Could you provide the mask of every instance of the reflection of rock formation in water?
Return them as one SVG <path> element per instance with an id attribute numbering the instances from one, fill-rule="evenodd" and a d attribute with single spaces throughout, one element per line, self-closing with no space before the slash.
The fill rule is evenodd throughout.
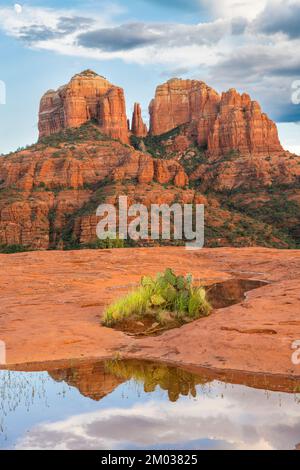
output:
<path id="1" fill-rule="evenodd" d="M 64 381 L 70 386 L 76 387 L 81 394 L 96 401 L 99 401 L 112 392 L 121 384 L 125 381 L 107 371 L 103 363 L 93 363 L 91 364 L 78 365 L 77 367 L 57 370 L 49 372 L 49 374 L 55 381 L 59 382 Z"/>
<path id="2" fill-rule="evenodd" d="M 49 376 L 57 382 L 64 382 L 70 386 L 77 388 L 81 395 L 99 401 L 115 390 L 122 383 L 132 380 L 142 384 L 146 393 L 154 392 L 157 387 L 168 392 L 169 401 L 175 402 L 182 396 L 197 396 L 196 386 L 207 384 L 216 380 L 226 383 L 246 385 L 251 388 L 294 393 L 299 389 L 299 381 L 288 377 L 251 374 L 243 374 L 237 371 L 228 372 L 204 369 L 188 370 L 170 366 L 166 364 L 136 359 L 128 360 L 112 360 L 103 362 L 79 363 L 72 367 L 64 367 L 57 369 L 48 370 Z"/>
<path id="3" fill-rule="evenodd" d="M 144 392 L 149 393 L 154 392 L 157 386 L 168 392 L 169 401 L 176 402 L 180 396 L 191 396 L 196 397 L 196 385 L 203 385 L 211 380 L 193 374 L 185 370 L 163 364 L 137 360 L 127 360 L 125 361 L 106 361 L 106 368 L 109 372 L 122 379 L 127 380 L 135 380 L 144 384 Z"/>
<path id="4" fill-rule="evenodd" d="M 300 389 L 299 380 L 291 377 L 245 373 L 238 371 L 221 371 L 203 368 L 193 368 L 189 370 L 170 366 L 166 364 L 136 359 L 126 360 L 113 360 L 102 362 L 75 362 L 72 366 L 64 364 L 58 369 L 56 364 L 49 370 L 49 364 L 43 366 L 41 370 L 48 370 L 49 377 L 58 382 L 64 382 L 68 385 L 76 388 L 82 396 L 90 398 L 95 401 L 99 401 L 111 393 L 124 382 L 132 380 L 142 384 L 146 393 L 154 392 L 157 387 L 168 392 L 169 401 L 175 402 L 182 396 L 191 396 L 196 397 L 197 393 L 196 387 L 216 381 L 232 384 L 244 385 L 250 388 L 296 394 Z M 13 373 L 11 377 L 5 374 L 0 382 L 0 390 L 2 394 L 10 387 L 14 390 L 23 389 L 27 392 L 27 395 L 21 392 L 29 405 L 30 397 L 45 395 L 44 383 L 48 378 L 41 373 L 37 374 L 40 379 L 33 387 L 42 386 L 37 390 L 28 386 L 25 372 L 18 375 Z M 16 391 L 13 396 L 17 401 L 9 404 L 9 410 L 18 407 L 19 395 Z M 33 369 L 28 365 L 28 372 Z M 27 369 L 23 365 L 22 370 Z M 299 398 L 295 396 L 300 404 Z"/>
<path id="5" fill-rule="evenodd" d="M 180 396 L 196 396 L 196 386 L 202 384 L 209 382 L 210 380 L 181 369 L 163 364 L 137 360 L 112 360 L 101 363 L 87 364 L 79 365 L 73 368 L 61 369 L 47 372 L 53 379 L 59 382 L 64 381 L 70 386 L 76 387 L 82 395 L 98 401 L 110 393 L 119 385 L 126 381 L 133 380 L 144 385 L 144 392 L 149 393 L 154 392 L 157 386 L 168 392 L 169 400 L 173 402 L 177 401 Z"/>

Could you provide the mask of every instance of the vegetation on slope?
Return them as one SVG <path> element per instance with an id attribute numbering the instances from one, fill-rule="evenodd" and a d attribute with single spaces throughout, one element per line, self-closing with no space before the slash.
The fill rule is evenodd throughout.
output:
<path id="1" fill-rule="evenodd" d="M 234 191 L 230 197 L 224 200 L 224 196 L 220 195 L 218 197 L 231 212 L 239 212 L 242 216 L 256 221 L 256 224 L 263 224 L 269 227 L 269 231 L 277 238 L 282 240 L 289 248 L 300 248 L 300 205 L 297 201 L 297 187 L 295 184 L 293 190 L 287 186 L 283 187 L 276 187 L 272 186 L 264 190 L 256 191 L 255 195 L 248 191 Z M 268 241 L 268 237 L 260 241 L 263 243 Z"/>
<path id="2" fill-rule="evenodd" d="M 131 144 L 135 149 L 140 150 L 144 150 L 151 154 L 155 158 L 170 158 L 166 151 L 166 147 L 165 142 L 179 135 L 182 127 L 178 127 L 166 133 L 156 136 L 149 135 L 143 138 L 137 137 L 133 135 L 131 137 Z"/>
<path id="3" fill-rule="evenodd" d="M 68 128 L 61 132 L 57 133 L 51 135 L 40 139 L 37 145 L 48 147 L 56 147 L 60 148 L 60 144 L 75 144 L 83 141 L 92 140 L 96 142 L 99 141 L 106 141 L 115 140 L 110 137 L 100 132 L 99 128 L 93 121 L 89 121 L 78 128 Z"/>
<path id="4" fill-rule="evenodd" d="M 82 198 L 82 207 L 70 205 L 63 218 L 57 209 L 59 199 L 63 199 L 63 192 L 73 190 L 75 188 L 57 187 L 49 187 L 44 183 L 37 183 L 30 194 L 20 190 L 16 184 L 4 188 L 4 180 L 0 179 L 0 210 L 19 203 L 26 202 L 31 210 L 32 223 L 36 220 L 36 209 L 42 200 L 49 200 L 53 196 L 54 203 L 48 214 L 49 224 L 50 248 L 71 249 L 92 248 L 96 249 L 143 245 L 183 245 L 185 241 L 142 241 L 136 242 L 116 240 L 98 241 L 95 234 L 95 238 L 82 240 L 78 229 L 82 219 L 94 216 L 98 205 L 109 201 L 119 194 L 128 195 L 130 200 L 138 202 L 165 200 L 160 195 L 166 195 L 169 204 L 178 203 L 182 204 L 194 194 L 195 199 L 199 196 L 205 198 L 205 247 L 230 246 L 261 246 L 279 248 L 300 248 L 300 185 L 293 184 L 289 186 L 254 189 L 242 188 L 217 193 L 210 188 L 204 190 L 201 186 L 201 181 L 191 181 L 188 187 L 181 189 L 170 183 L 160 185 L 156 182 L 140 184 L 136 181 L 125 180 L 116 183 L 110 177 L 104 178 L 99 177 L 99 181 L 92 184 L 84 183 L 82 187 L 76 189 L 78 199 Z M 65 158 L 81 159 L 82 143 L 88 142 L 87 149 L 89 159 L 97 158 L 103 147 L 103 142 L 116 142 L 104 135 L 94 123 L 90 122 L 76 129 L 68 129 L 62 132 L 42 139 L 35 145 L 27 148 L 33 153 L 48 149 L 47 158 L 54 159 L 53 165 L 63 166 Z M 132 142 L 136 148 L 149 152 L 156 158 L 170 158 L 174 156 L 167 151 L 166 142 L 171 141 L 180 134 L 182 128 L 177 128 L 164 135 L 139 139 L 133 137 Z M 178 154 L 176 158 L 184 168 L 187 174 L 191 175 L 200 164 L 206 161 L 205 151 L 193 144 L 185 151 Z M 18 252 L 28 250 L 31 246 L 23 246 L 16 243 L 12 245 L 0 247 L 0 252 Z M 20 154 L 13 154 L 13 161 L 19 164 L 24 156 Z M 231 152 L 222 159 L 232 160 L 237 157 L 236 152 Z M 57 162 L 55 158 L 61 158 L 61 163 Z M 155 191 L 158 196 L 152 197 Z M 220 164 L 221 159 L 214 163 Z M 125 153 L 129 150 L 124 147 Z"/>
<path id="5" fill-rule="evenodd" d="M 20 253 L 29 251 L 28 248 L 22 245 L 18 245 L 14 244 L 15 245 L 0 245 L 0 253 L 5 254 L 7 254 Z"/>

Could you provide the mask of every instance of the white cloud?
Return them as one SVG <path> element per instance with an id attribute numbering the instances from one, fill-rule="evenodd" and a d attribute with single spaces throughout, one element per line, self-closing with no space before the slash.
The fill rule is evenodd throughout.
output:
<path id="1" fill-rule="evenodd" d="M 300 124 L 288 123 L 279 123 L 278 126 L 279 135 L 282 143 L 283 147 L 287 150 L 298 155 L 300 155 L 300 147 L 299 140 L 300 128 Z"/>
<path id="2" fill-rule="evenodd" d="M 14 9 L 17 14 L 21 14 L 23 10 L 22 5 L 21 5 L 17 3 L 14 5 Z"/>
<path id="3" fill-rule="evenodd" d="M 163 67 L 162 73 L 172 75 L 172 70 L 183 69 L 187 71 L 221 90 L 234 86 L 241 91 L 247 91 L 262 103 L 267 112 L 271 111 L 272 117 L 278 120 L 299 121 L 300 109 L 291 107 L 290 96 L 290 87 L 293 80 L 300 77 L 300 63 L 298 51 L 300 44 L 294 33 L 292 39 L 280 31 L 280 15 L 276 15 L 276 25 L 269 25 L 267 34 L 259 25 L 261 20 L 277 5 L 283 6 L 282 0 L 198 0 L 201 4 L 212 11 L 215 19 L 209 22 L 196 24 L 149 23 L 145 22 L 127 23 L 120 24 L 116 7 L 101 10 L 101 14 L 90 16 L 78 11 L 24 7 L 21 15 L 16 13 L 13 8 L 0 8 L 0 27 L 6 34 L 22 40 L 27 47 L 54 52 L 65 55 L 100 60 L 109 60 L 120 59 L 124 62 Z M 287 5 L 300 5 L 300 0 L 286 0 Z M 282 29 L 288 27 L 286 18 Z"/>
<path id="4" fill-rule="evenodd" d="M 251 25 L 247 28 L 246 19 L 251 18 L 264 8 L 266 1 L 228 0 L 211 0 L 206 4 L 227 19 L 217 19 L 211 22 L 196 24 L 171 24 L 138 22 L 133 24 L 118 24 L 115 20 L 116 10 L 102 10 L 100 15 L 94 15 L 92 18 L 76 11 L 52 9 L 23 7 L 22 15 L 16 15 L 14 9 L 0 8 L 0 27 L 9 35 L 24 41 L 29 47 L 56 52 L 61 54 L 105 60 L 116 58 L 139 63 L 176 64 L 177 69 L 179 60 L 181 67 L 191 66 L 195 68 L 200 65 L 209 66 L 220 62 L 231 55 L 248 50 L 252 51 L 254 58 L 258 49 L 265 46 L 267 40 L 256 37 L 255 48 L 253 44 L 255 31 L 251 30 Z M 284 50 L 290 45 L 276 39 L 275 43 L 268 39 L 268 45 L 270 53 L 282 45 Z M 62 19 L 74 20 L 73 30 L 65 30 L 60 23 Z M 79 20 L 86 19 L 86 24 L 82 24 Z M 237 39 L 235 34 L 242 34 Z M 282 64 L 280 58 L 278 65 Z M 240 69 L 241 75 L 244 70 Z"/>
<path id="5" fill-rule="evenodd" d="M 264 8 L 268 2 L 268 0 L 204 0 L 200 0 L 201 4 L 204 4 L 207 8 L 212 10 L 213 15 L 217 18 L 232 18 L 242 16 L 246 18 L 251 20 L 255 18 Z"/>
<path id="6" fill-rule="evenodd" d="M 60 32 L 60 23 L 62 19 L 74 20 L 74 27 L 76 24 L 76 19 L 85 19 L 93 25 L 93 27 L 103 27 L 109 25 L 113 25 L 112 18 L 112 14 L 115 14 L 115 10 L 107 9 L 102 10 L 101 15 L 94 17 L 70 10 L 33 7 L 24 6 L 22 9 L 22 14 L 20 14 L 13 8 L 0 7 L 0 28 L 8 35 L 16 38 L 23 39 L 25 32 L 30 31 L 34 28 L 41 31 L 51 31 L 55 34 Z M 78 34 L 89 29 L 88 25 L 83 26 L 81 27 L 79 22 L 78 28 L 73 32 Z M 39 47 L 39 40 L 35 40 L 31 43 L 31 47 Z M 65 30 L 63 37 L 65 37 L 72 34 Z M 51 44 L 49 44 L 49 50 L 51 50 Z M 41 42 L 47 42 L 47 39 Z"/>
<path id="7" fill-rule="evenodd" d="M 209 385 L 200 390 L 197 399 L 193 400 L 183 398 L 174 405 L 165 401 L 152 401 L 138 403 L 129 408 L 108 407 L 100 409 L 94 412 L 76 415 L 64 420 L 40 425 L 28 432 L 16 445 L 16 449 L 113 449 L 132 448 L 136 446 L 147 448 L 157 445 L 170 446 L 195 441 L 199 447 L 199 441 L 208 439 L 219 448 L 252 449 L 293 449 L 299 442 L 300 428 L 299 424 L 300 412 L 293 395 L 273 393 L 238 386 L 226 387 L 215 382 L 211 389 Z"/>
<path id="8" fill-rule="evenodd" d="M 217 20 L 215 22 L 191 25 L 185 24 L 158 24 L 136 23 L 132 25 L 121 25 L 115 24 L 114 19 L 115 10 L 101 13 L 102 15 L 90 17 L 71 11 L 24 7 L 22 15 L 17 15 L 13 9 L 0 8 L 0 28 L 8 35 L 22 40 L 28 47 L 56 52 L 61 54 L 102 60 L 119 59 L 130 62 L 143 63 L 175 63 L 180 59 L 187 65 L 195 65 L 195 56 L 200 61 L 212 55 L 214 45 L 231 32 L 231 25 L 229 21 Z M 65 30 L 61 24 L 62 19 L 74 20 L 74 30 Z M 130 40 L 133 44 L 136 40 L 136 47 L 125 47 L 122 43 L 126 44 L 126 35 L 131 35 Z M 97 48 L 97 35 L 102 38 L 105 32 L 107 47 L 101 46 L 100 40 Z M 118 35 L 120 44 L 113 47 L 113 42 L 117 41 Z M 132 39 L 132 29 L 135 29 L 135 35 Z M 86 24 L 81 24 L 83 19 L 86 19 Z M 109 48 L 109 38 L 112 44 Z"/>

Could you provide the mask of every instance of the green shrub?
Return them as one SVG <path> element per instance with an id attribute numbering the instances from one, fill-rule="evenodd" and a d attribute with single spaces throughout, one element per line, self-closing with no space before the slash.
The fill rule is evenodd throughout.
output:
<path id="1" fill-rule="evenodd" d="M 12 244 L 14 245 L 0 245 L 0 253 L 5 254 L 9 254 L 25 252 L 29 251 L 30 250 L 26 247 L 22 245 L 16 244 Z"/>
<path id="2" fill-rule="evenodd" d="M 84 244 L 83 248 L 92 249 L 106 249 L 119 248 L 123 248 L 125 247 L 125 243 L 123 239 L 117 238 L 119 237 L 115 238 L 109 236 L 107 239 L 103 240 L 98 239 L 93 242 L 86 244 Z"/>
<path id="3" fill-rule="evenodd" d="M 207 163 L 207 157 L 204 150 L 195 145 L 189 148 L 187 153 L 181 158 L 180 163 L 183 167 L 187 175 L 191 175 L 199 166 L 199 165 Z M 191 151 L 193 152 L 193 156 L 188 155 Z"/>
<path id="4" fill-rule="evenodd" d="M 206 316 L 210 313 L 211 307 L 206 298 L 205 288 L 192 286 L 192 275 L 184 276 L 176 276 L 171 269 L 167 269 L 164 274 L 158 274 L 155 279 L 149 276 L 142 278 L 140 287 L 136 290 L 128 294 L 115 302 L 107 308 L 104 314 L 103 324 L 111 327 L 128 318 L 137 319 L 141 319 L 145 316 L 150 315 L 154 316 L 159 323 L 164 323 L 165 319 L 162 313 L 169 311 L 171 315 L 170 320 L 175 321 L 175 320 L 183 323 L 190 320 Z"/>
<path id="5" fill-rule="evenodd" d="M 162 134 L 158 136 L 149 135 L 144 138 L 140 138 L 135 136 L 131 136 L 131 144 L 136 150 L 141 150 L 141 145 L 143 144 L 147 152 L 151 154 L 155 158 L 170 158 L 167 155 L 165 143 L 167 141 L 174 138 L 180 134 L 181 126 L 173 129 L 166 133 Z"/>

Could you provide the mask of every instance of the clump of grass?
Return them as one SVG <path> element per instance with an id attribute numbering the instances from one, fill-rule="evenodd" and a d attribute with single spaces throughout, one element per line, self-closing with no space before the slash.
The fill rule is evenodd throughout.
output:
<path id="1" fill-rule="evenodd" d="M 167 269 L 164 274 L 159 273 L 155 278 L 148 276 L 142 278 L 140 287 L 136 290 L 128 294 L 115 302 L 107 308 L 104 314 L 103 323 L 106 326 L 112 327 L 128 319 L 141 321 L 147 316 L 153 317 L 160 325 L 177 322 L 178 323 L 184 323 L 208 315 L 211 311 L 211 306 L 206 297 L 206 292 L 204 288 L 193 286 L 193 280 L 192 275 L 182 276 L 176 276 L 171 269 Z"/>
<path id="2" fill-rule="evenodd" d="M 119 321 L 132 316 L 142 316 L 145 312 L 147 308 L 149 299 L 145 291 L 140 287 L 137 291 L 133 292 L 118 300 L 107 308 L 103 322 L 106 326 L 112 326 Z"/>

